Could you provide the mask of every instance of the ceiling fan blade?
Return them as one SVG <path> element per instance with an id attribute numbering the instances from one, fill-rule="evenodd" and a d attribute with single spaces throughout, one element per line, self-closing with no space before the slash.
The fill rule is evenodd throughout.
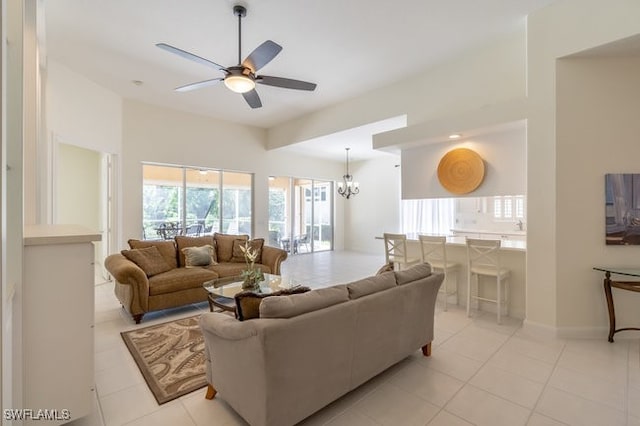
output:
<path id="1" fill-rule="evenodd" d="M 267 85 L 290 89 L 311 91 L 315 90 L 317 84 L 298 80 L 278 77 L 268 76 L 261 75 L 256 77 L 256 82 Z"/>
<path id="2" fill-rule="evenodd" d="M 259 45 L 241 64 L 251 69 L 253 74 L 263 67 L 278 55 L 282 49 L 282 46 L 270 40 L 268 40 Z"/>
<path id="3" fill-rule="evenodd" d="M 224 80 L 224 78 L 214 78 L 216 79 L 211 79 L 198 82 L 192 83 L 175 88 L 174 90 L 178 92 L 185 92 L 197 89 L 214 85 Z"/>
<path id="4" fill-rule="evenodd" d="M 191 53 L 165 43 L 157 43 L 156 46 L 164 50 L 182 57 L 189 60 L 217 69 L 217 70 L 226 71 L 226 68 L 218 64 L 206 59 Z"/>
<path id="5" fill-rule="evenodd" d="M 251 90 L 251 91 L 243 93 L 242 94 L 244 98 L 251 108 L 256 109 L 256 108 L 260 108 L 262 105 L 261 101 L 257 92 L 255 89 Z"/>

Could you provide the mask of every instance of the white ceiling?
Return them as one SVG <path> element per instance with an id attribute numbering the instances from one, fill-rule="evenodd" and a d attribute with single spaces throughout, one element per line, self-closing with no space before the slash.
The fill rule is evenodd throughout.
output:
<path id="1" fill-rule="evenodd" d="M 296 91 L 259 85 L 258 89 L 264 107 L 253 111 L 241 97 L 220 85 L 184 93 L 176 93 L 171 89 L 188 83 L 221 76 L 222 73 L 163 51 L 154 46 L 157 42 L 166 42 L 226 66 L 236 65 L 237 59 L 237 18 L 232 14 L 233 0 L 120 0 L 98 1 L 53 0 L 45 2 L 46 51 L 49 57 L 124 97 L 250 125 L 268 128 L 293 118 L 345 100 L 420 72 L 462 52 L 521 26 L 529 12 L 553 1 L 548 0 L 410 0 L 400 3 L 387 0 L 247 0 L 242 2 L 249 11 L 243 22 L 243 58 L 267 38 L 282 45 L 285 49 L 260 73 L 315 82 L 319 85 L 315 92 Z M 133 80 L 143 81 L 141 86 L 133 85 Z"/>

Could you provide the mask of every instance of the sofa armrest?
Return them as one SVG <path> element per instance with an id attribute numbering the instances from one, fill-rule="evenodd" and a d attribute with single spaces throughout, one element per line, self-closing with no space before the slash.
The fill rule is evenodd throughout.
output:
<path id="1" fill-rule="evenodd" d="M 105 260 L 104 266 L 110 274 L 115 278 L 118 283 L 131 286 L 132 298 L 132 302 L 147 310 L 149 290 L 149 283 L 148 278 L 143 270 L 137 265 L 119 253 L 110 255 Z"/>
<path id="2" fill-rule="evenodd" d="M 240 340 L 249 338 L 258 334 L 257 328 L 250 322 L 242 322 L 226 314 L 214 312 L 215 313 L 204 313 L 200 318 L 200 326 L 203 331 L 208 332 L 224 340 Z"/>
<path id="3" fill-rule="evenodd" d="M 275 275 L 280 275 L 280 266 L 282 262 L 286 259 L 288 255 L 286 251 L 279 248 L 274 247 L 270 246 L 263 246 L 262 253 L 262 264 L 269 267 L 271 269 L 271 273 Z"/>

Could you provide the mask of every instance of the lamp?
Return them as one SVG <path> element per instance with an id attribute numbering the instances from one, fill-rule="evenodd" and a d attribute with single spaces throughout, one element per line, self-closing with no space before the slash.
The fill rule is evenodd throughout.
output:
<path id="1" fill-rule="evenodd" d="M 228 73 L 224 80 L 225 86 L 234 92 L 239 93 L 245 93 L 250 91 L 255 88 L 255 80 L 253 75 L 248 75 L 244 73 L 244 67 L 230 67 L 227 69 Z"/>
<path id="2" fill-rule="evenodd" d="M 230 75 L 225 78 L 224 82 L 227 88 L 237 93 L 245 93 L 250 91 L 255 88 L 255 82 L 247 76 L 241 75 Z"/>
<path id="3" fill-rule="evenodd" d="M 349 172 L 349 152 L 350 148 L 345 148 L 346 152 L 346 173 L 343 177 L 343 182 L 339 182 L 338 185 L 337 191 L 339 194 L 347 199 L 358 194 L 359 192 L 359 182 L 353 182 L 353 176 Z"/>

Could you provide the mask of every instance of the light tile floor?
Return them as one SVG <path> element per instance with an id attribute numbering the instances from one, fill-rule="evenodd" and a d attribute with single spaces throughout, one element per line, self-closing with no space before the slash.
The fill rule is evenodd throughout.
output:
<path id="1" fill-rule="evenodd" d="M 432 356 L 428 358 L 416 353 L 302 422 L 303 426 L 418 425 L 441 426 L 473 425 L 510 426 L 522 425 L 543 426 L 557 425 L 596 426 L 623 425 L 640 426 L 640 338 L 637 334 L 619 335 L 613 345 L 604 340 L 573 340 L 545 339 L 528 335 L 523 331 L 519 320 L 506 318 L 503 325 L 496 325 L 494 314 L 476 313 L 468 319 L 463 309 L 453 305 L 446 313 L 437 308 L 435 322 L 435 338 Z M 122 310 L 114 295 L 111 282 L 96 286 L 95 377 L 98 391 L 94 415 L 75 421 L 73 426 L 217 426 L 246 424 L 220 397 L 208 402 L 203 389 L 158 407 L 121 338 L 119 332 L 209 310 L 205 303 L 149 314 L 138 327 Z M 290 257 L 283 265 L 283 272 L 312 287 L 319 287 L 351 281 L 374 273 L 383 263 L 383 257 L 344 252 L 324 252 Z"/>

